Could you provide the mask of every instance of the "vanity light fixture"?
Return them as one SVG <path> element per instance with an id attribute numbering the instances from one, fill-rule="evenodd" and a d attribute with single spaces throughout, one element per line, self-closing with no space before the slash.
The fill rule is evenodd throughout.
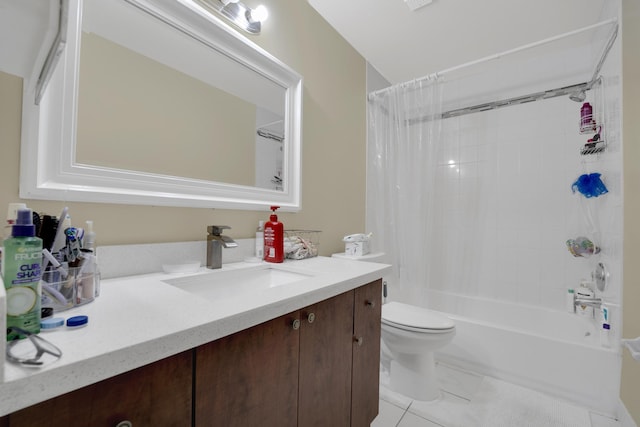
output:
<path id="1" fill-rule="evenodd" d="M 253 34 L 259 34 L 261 30 L 261 23 L 267 19 L 268 15 L 268 11 L 265 6 L 260 5 L 253 9 L 247 6 L 238 0 L 192 0 L 196 3 L 202 6 L 208 11 L 213 11 L 219 13 L 229 20 L 235 25 L 246 32 Z"/>
<path id="2" fill-rule="evenodd" d="M 263 5 L 258 5 L 256 8 L 250 11 L 250 17 L 249 19 L 255 22 L 263 22 L 267 20 L 269 15 L 268 14 L 268 9 Z"/>

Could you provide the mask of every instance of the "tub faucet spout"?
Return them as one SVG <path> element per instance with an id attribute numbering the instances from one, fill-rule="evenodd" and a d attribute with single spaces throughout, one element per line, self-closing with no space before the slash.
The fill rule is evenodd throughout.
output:
<path id="1" fill-rule="evenodd" d="M 575 306 L 588 306 L 600 309 L 602 304 L 602 299 L 600 298 L 575 298 L 574 303 Z"/>
<path id="2" fill-rule="evenodd" d="M 219 226 L 213 225 L 207 227 L 208 234 L 207 237 L 207 248 L 206 267 L 210 269 L 217 269 L 222 267 L 222 248 L 233 248 L 239 246 L 236 242 L 228 236 L 222 235 L 222 230 L 231 228 L 228 226 Z"/>

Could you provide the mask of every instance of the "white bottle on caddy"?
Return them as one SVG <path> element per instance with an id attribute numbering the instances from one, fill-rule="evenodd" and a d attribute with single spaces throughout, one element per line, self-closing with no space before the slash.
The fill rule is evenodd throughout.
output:
<path id="1" fill-rule="evenodd" d="M 255 238 L 256 239 L 255 244 L 255 255 L 257 259 L 264 260 L 264 221 L 261 220 L 256 231 Z"/>

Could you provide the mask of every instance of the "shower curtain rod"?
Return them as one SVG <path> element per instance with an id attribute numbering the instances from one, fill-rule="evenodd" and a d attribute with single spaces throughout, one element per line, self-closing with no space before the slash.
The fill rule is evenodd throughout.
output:
<path id="1" fill-rule="evenodd" d="M 284 141 L 284 137 L 276 134 L 275 133 L 264 130 L 262 128 L 257 130 L 257 135 L 261 136 L 261 137 L 274 140 L 278 142 L 282 142 Z"/>
<path id="2" fill-rule="evenodd" d="M 508 106 L 515 105 L 567 95 L 569 96 L 592 89 L 596 83 L 601 83 L 600 71 L 618 35 L 618 24 L 616 23 L 614 29 L 605 46 L 598 62 L 595 68 L 591 79 L 586 82 L 539 92 L 527 95 L 509 98 L 510 99 L 496 101 L 447 111 L 441 114 L 441 118 L 449 118 L 482 111 L 486 111 Z M 422 121 L 426 118 L 421 118 L 416 121 Z M 417 120 L 410 120 L 411 124 Z"/>
<path id="3" fill-rule="evenodd" d="M 504 107 L 522 104 L 530 102 L 574 94 L 580 91 L 585 91 L 591 89 L 595 83 L 591 81 L 558 88 L 542 91 L 531 94 L 515 97 L 507 99 L 480 104 L 473 106 L 450 110 L 435 117 L 443 119 L 456 117 L 477 112 L 482 112 Z M 434 119 L 434 115 L 428 115 L 404 120 L 408 125 L 412 125 L 418 123 L 430 121 Z M 601 78 L 597 77 L 596 82 L 600 82 Z"/>
<path id="4" fill-rule="evenodd" d="M 401 87 L 408 84 L 442 76 L 451 72 L 455 71 L 494 60 L 499 58 L 526 50 L 546 44 L 603 26 L 616 23 L 616 27 L 614 32 L 617 36 L 618 29 L 616 18 L 607 20 L 545 39 L 496 54 L 488 56 L 472 61 L 465 63 L 406 82 L 390 86 L 370 93 L 367 97 L 370 99 L 375 96 L 383 94 L 389 91 L 393 88 L 399 86 Z M 604 57 L 610 48 L 605 50 Z M 603 61 L 601 58 L 600 66 Z"/>
<path id="5" fill-rule="evenodd" d="M 577 92 L 584 91 L 591 89 L 595 82 L 590 81 L 559 88 L 548 90 L 502 100 L 490 102 L 473 106 L 450 110 L 441 114 L 440 118 L 446 119 L 476 112 L 480 112 L 515 105 L 541 100 L 554 98 L 560 96 L 565 96 L 573 94 Z M 415 123 L 419 121 L 430 120 L 430 118 L 422 118 L 409 120 L 410 123 Z"/>

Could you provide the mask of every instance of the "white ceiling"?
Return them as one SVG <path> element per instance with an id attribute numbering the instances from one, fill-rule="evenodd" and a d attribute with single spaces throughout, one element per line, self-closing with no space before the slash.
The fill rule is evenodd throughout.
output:
<path id="1" fill-rule="evenodd" d="M 404 0 L 307 0 L 350 44 L 391 83 L 403 82 L 487 56 L 502 52 L 599 22 L 606 0 L 436 0 L 414 12 L 405 5 Z"/>
<path id="2" fill-rule="evenodd" d="M 40 59 L 44 60 L 47 50 L 42 49 L 43 45 L 51 46 L 55 33 L 45 23 L 51 23 L 53 27 L 59 16 L 58 9 L 53 2 L 47 2 L 40 0 L 22 0 L 18 2 L 7 0 L 0 0 L 0 40 L 4 40 L 0 45 L 0 71 L 22 77 L 30 77 L 34 70 L 34 64 Z"/>

